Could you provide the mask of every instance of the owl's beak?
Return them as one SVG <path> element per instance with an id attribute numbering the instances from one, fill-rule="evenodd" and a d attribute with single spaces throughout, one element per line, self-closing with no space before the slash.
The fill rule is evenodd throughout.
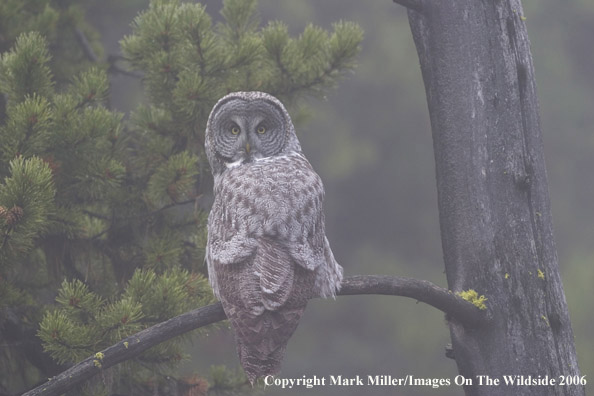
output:
<path id="1" fill-rule="evenodd" d="M 248 155 L 250 152 L 250 145 L 248 141 L 245 146 L 246 152 Z"/>

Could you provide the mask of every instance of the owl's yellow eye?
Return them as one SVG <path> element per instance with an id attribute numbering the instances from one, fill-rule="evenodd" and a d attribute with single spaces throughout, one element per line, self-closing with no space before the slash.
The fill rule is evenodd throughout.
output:
<path id="1" fill-rule="evenodd" d="M 257 132 L 260 134 L 264 134 L 266 132 L 266 128 L 264 126 L 260 126 L 257 128 Z"/>
<path id="2" fill-rule="evenodd" d="M 239 127 L 235 126 L 233 126 L 230 131 L 233 135 L 237 135 L 241 132 L 240 131 Z"/>

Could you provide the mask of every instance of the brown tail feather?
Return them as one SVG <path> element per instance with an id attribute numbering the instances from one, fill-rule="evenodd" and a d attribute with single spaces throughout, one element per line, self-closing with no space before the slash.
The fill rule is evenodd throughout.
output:
<path id="1" fill-rule="evenodd" d="M 236 312 L 230 319 L 233 328 L 237 329 L 235 335 L 238 353 L 241 364 L 252 385 L 258 378 L 279 373 L 281 365 L 289 339 L 298 326 L 299 320 L 305 309 L 305 305 L 298 308 L 275 311 L 265 311 L 258 315 L 243 311 Z"/>

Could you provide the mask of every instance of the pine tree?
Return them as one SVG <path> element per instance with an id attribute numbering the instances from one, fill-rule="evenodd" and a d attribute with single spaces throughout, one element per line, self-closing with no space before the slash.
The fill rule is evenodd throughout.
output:
<path id="1" fill-rule="evenodd" d="M 30 387 L 34 383 L 142 329 L 213 301 L 203 264 L 207 212 L 199 200 L 210 193 L 212 182 L 203 148 L 206 119 L 217 98 L 236 90 L 263 90 L 276 95 L 295 108 L 302 96 L 323 94 L 347 70 L 351 69 L 362 37 L 361 29 L 349 22 L 336 22 L 331 33 L 310 25 L 297 37 L 290 37 L 286 25 L 276 21 L 262 27 L 256 13 L 257 0 L 224 0 L 221 23 L 215 25 L 202 4 L 156 0 L 132 22 L 133 33 L 121 41 L 123 52 L 131 67 L 142 73 L 148 100 L 133 112 L 128 121 L 105 105 L 110 88 L 105 64 L 83 69 L 67 81 L 61 78 L 73 70 L 61 67 L 73 56 L 59 53 L 65 43 L 51 27 L 65 15 L 82 14 L 77 4 L 53 8 L 53 1 L 44 1 L 41 9 L 29 10 L 27 22 L 19 24 L 23 30 L 36 29 L 16 36 L 17 24 L 10 29 L 15 41 L 2 56 L 0 66 L 0 90 L 5 101 L 0 117 L 0 284 L 0 340 L 9 347 L 0 352 L 0 372 L 14 374 L 2 379 L 1 388 L 12 392 Z M 184 340 L 179 338 L 151 349 L 140 358 L 105 371 L 104 376 L 78 392 L 90 394 L 157 392 L 161 394 L 183 394 L 205 390 L 204 373 L 185 380 L 175 374 L 175 367 L 183 357 Z M 210 389 L 230 393 L 239 390 L 245 381 L 222 368 L 213 368 Z M 39 356 L 20 346 L 34 338 L 37 329 L 45 351 L 56 363 L 40 364 Z M 16 0 L 0 4 L 0 20 L 9 20 L 21 6 Z"/>

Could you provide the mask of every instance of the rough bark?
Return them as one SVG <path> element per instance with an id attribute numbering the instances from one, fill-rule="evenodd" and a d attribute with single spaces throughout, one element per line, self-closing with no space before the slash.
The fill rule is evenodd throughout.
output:
<path id="1" fill-rule="evenodd" d="M 430 115 L 434 147 L 442 244 L 449 288 L 454 291 L 473 289 L 487 297 L 488 320 L 480 326 L 467 326 L 452 318 L 450 322 L 453 351 L 460 374 L 473 381 L 473 385 L 465 387 L 466 395 L 584 395 L 584 386 L 479 386 L 477 376 L 485 375 L 502 380 L 503 375 L 548 376 L 559 382 L 559 376 L 579 376 L 572 330 L 560 276 L 553 232 L 533 67 L 522 7 L 519 0 L 418 0 L 415 9 L 408 9 L 409 20 L 420 61 Z"/>

